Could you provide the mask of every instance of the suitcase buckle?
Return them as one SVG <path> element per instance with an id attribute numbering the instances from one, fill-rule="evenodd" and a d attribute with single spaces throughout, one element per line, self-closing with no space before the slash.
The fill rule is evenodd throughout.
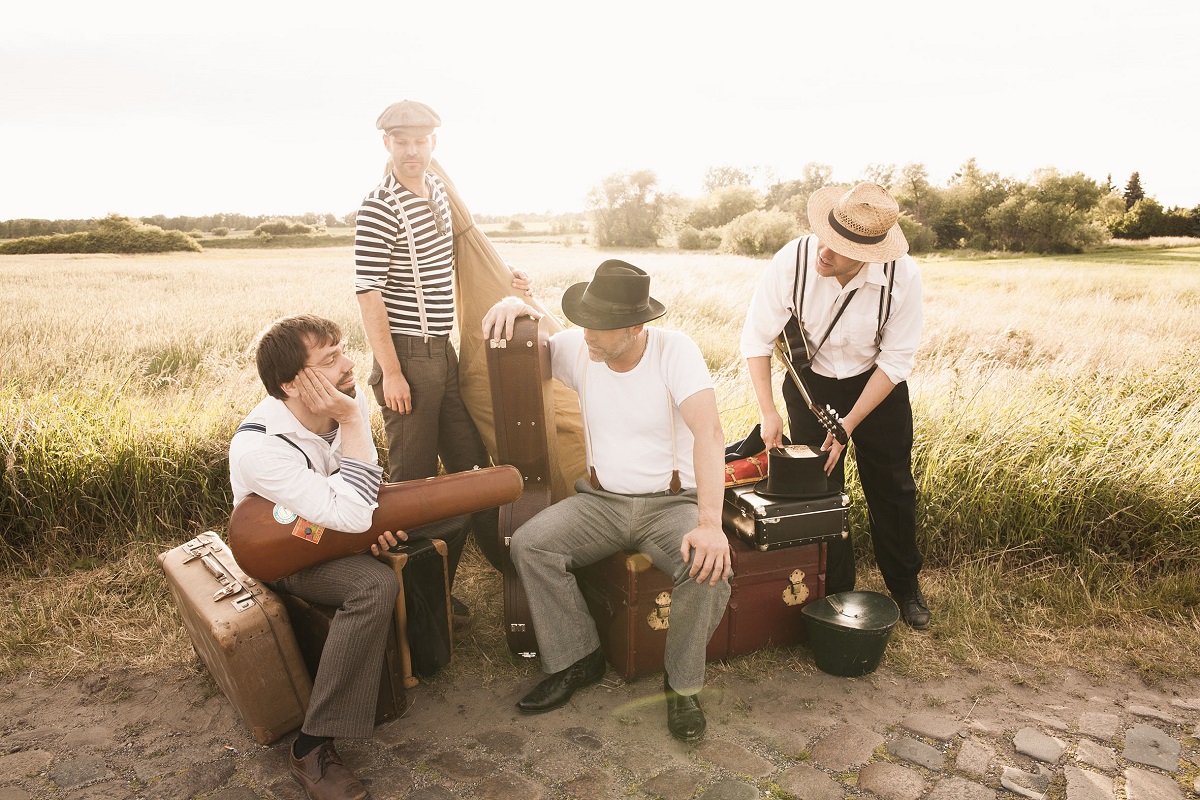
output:
<path id="1" fill-rule="evenodd" d="M 234 609 L 239 613 L 243 612 L 255 604 L 253 593 L 247 592 L 246 593 L 233 599 L 231 603 Z"/>
<path id="2" fill-rule="evenodd" d="M 217 602 L 229 596 L 244 591 L 238 582 L 232 582 L 214 593 L 212 598 L 213 602 Z"/>

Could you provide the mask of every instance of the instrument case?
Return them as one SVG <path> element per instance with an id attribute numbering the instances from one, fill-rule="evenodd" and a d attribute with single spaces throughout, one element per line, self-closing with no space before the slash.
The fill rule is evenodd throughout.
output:
<path id="1" fill-rule="evenodd" d="M 756 493 L 752 485 L 726 488 L 722 514 L 722 524 L 727 533 L 741 539 L 757 550 L 766 551 L 798 545 L 832 541 L 848 537 L 848 519 L 849 497 L 840 491 L 816 498 L 788 499 L 769 498 Z"/>
<path id="2" fill-rule="evenodd" d="M 497 461 L 515 466 L 523 476 L 523 493 L 516 501 L 500 507 L 499 531 L 504 593 L 504 621 L 506 642 L 514 655 L 528 658 L 537 657 L 538 648 L 525 591 L 511 559 L 509 547 L 513 532 L 552 502 L 552 468 L 547 436 L 554 430 L 552 382 L 543 373 L 543 349 L 548 348 L 547 337 L 540 334 L 537 321 L 529 317 L 520 317 L 515 321 L 512 339 L 494 341 L 486 352 L 495 427 Z"/>
<path id="3" fill-rule="evenodd" d="M 175 604 L 199 656 L 259 744 L 269 744 L 302 725 L 312 690 L 311 680 L 283 603 L 275 593 L 242 571 L 217 533 L 207 532 L 158 556 Z"/>
<path id="4" fill-rule="evenodd" d="M 404 687 L 411 688 L 419 683 L 418 678 L 429 679 L 452 659 L 453 647 L 448 566 L 448 547 L 442 539 L 411 539 L 397 552 L 384 551 L 377 557 L 392 567 L 401 586 L 396 602 L 395 625 Z M 462 524 L 462 517 L 457 517 L 434 525 Z"/>

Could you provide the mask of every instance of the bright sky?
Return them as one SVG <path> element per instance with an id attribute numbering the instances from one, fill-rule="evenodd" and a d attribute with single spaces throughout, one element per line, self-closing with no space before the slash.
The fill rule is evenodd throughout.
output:
<path id="1" fill-rule="evenodd" d="M 778 179 L 797 178 L 807 161 L 830 164 L 836 180 L 853 181 L 869 163 L 923 162 L 939 184 L 971 156 L 985 169 L 1020 179 L 1047 165 L 1122 185 L 1136 169 L 1147 192 L 1167 205 L 1200 205 L 1200 46 L 1200 4 L 1196 0 L 945 2 L 857 2 L 650 0 L 459 2 L 444 0 L 308 4 L 267 0 L 63 2 L 9 3 L 0 22 L 0 219 L 165 214 L 351 212 L 377 181 L 385 155 L 373 122 L 386 104 L 407 97 L 429 103 L 444 118 L 436 154 L 476 214 L 583 210 L 588 190 L 611 173 L 652 168 L 664 189 L 695 197 L 710 165 L 769 166 Z"/>

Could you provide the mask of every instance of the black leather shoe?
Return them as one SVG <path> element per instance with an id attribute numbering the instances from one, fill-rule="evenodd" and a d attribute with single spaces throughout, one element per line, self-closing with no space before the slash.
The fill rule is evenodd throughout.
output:
<path id="1" fill-rule="evenodd" d="M 592 653 L 586 656 L 565 669 L 548 676 L 516 704 L 519 711 L 526 713 L 540 713 L 560 707 L 568 702 L 576 690 L 599 681 L 605 673 L 606 666 L 603 654 L 599 648 Z"/>
<path id="2" fill-rule="evenodd" d="M 893 595 L 900 609 L 901 617 L 905 623 L 915 630 L 925 630 L 930 626 L 931 614 L 919 586 L 915 586 L 911 592 Z"/>
<path id="3" fill-rule="evenodd" d="M 673 690 L 665 679 L 664 684 L 667 706 L 667 722 L 670 733 L 677 739 L 686 743 L 693 743 L 703 738 L 706 728 L 706 720 L 697 695 L 681 695 Z"/>

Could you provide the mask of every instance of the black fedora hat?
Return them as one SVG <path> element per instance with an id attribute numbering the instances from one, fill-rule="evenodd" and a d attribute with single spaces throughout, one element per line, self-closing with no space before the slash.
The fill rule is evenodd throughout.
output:
<path id="1" fill-rule="evenodd" d="M 768 477 L 755 484 L 754 492 L 767 498 L 800 499 L 820 497 L 833 493 L 828 486 L 828 479 L 824 469 L 827 454 L 809 445 L 790 445 L 768 450 Z"/>
<path id="2" fill-rule="evenodd" d="M 658 318 L 666 314 L 665 306 L 649 295 L 650 276 L 642 270 L 621 260 L 609 259 L 600 265 L 591 281 L 574 284 L 565 291 L 561 301 L 563 312 L 570 321 L 584 328 L 596 330 L 610 330 L 635 326 Z"/>

